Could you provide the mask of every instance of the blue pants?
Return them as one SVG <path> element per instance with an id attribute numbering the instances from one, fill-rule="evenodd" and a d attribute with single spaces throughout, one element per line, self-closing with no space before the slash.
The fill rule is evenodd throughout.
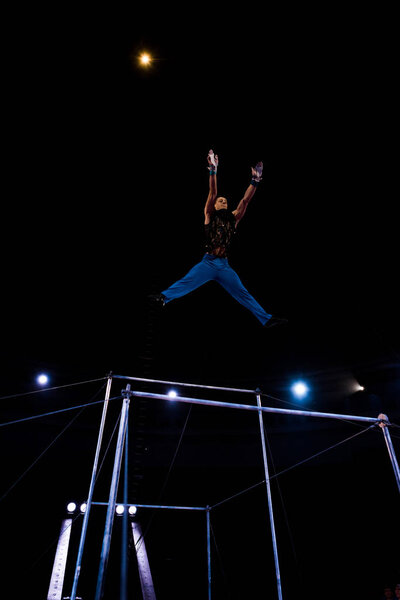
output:
<path id="1" fill-rule="evenodd" d="M 243 285 L 240 279 L 234 270 L 229 266 L 227 258 L 219 258 L 211 254 L 205 254 L 201 262 L 197 264 L 181 279 L 162 292 L 166 303 L 183 296 L 191 292 L 207 282 L 211 280 L 217 281 L 227 292 L 241 304 L 252 312 L 263 325 L 272 317 L 266 312 L 250 294 Z"/>

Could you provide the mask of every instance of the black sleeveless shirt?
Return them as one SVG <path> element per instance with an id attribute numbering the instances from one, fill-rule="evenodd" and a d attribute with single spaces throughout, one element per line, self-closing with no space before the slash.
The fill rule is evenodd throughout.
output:
<path id="1" fill-rule="evenodd" d="M 214 210 L 210 216 L 210 223 L 205 226 L 206 248 L 206 252 L 222 258 L 226 258 L 228 254 L 229 248 L 236 230 L 236 220 L 232 212 L 226 209 L 221 209 L 219 210 Z"/>

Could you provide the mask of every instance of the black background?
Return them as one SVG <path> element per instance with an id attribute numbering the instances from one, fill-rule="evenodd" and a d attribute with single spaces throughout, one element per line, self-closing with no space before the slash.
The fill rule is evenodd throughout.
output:
<path id="1" fill-rule="evenodd" d="M 397 167 L 395 157 L 397 130 L 392 15 L 372 10 L 267 8 L 260 14 L 257 7 L 113 7 L 101 9 L 59 7 L 51 9 L 23 8 L 7 15 L 3 75 L 3 229 L 2 422 L 6 422 L 102 399 L 104 380 L 35 394 L 14 396 L 36 390 L 35 374 L 46 370 L 54 387 L 103 378 L 109 373 L 260 390 L 275 397 L 267 405 L 371 416 L 384 412 L 399 425 L 399 369 Z M 384 582 L 398 580 L 398 493 L 381 432 L 376 428 L 272 480 L 284 598 L 379 597 Z M 47 591 L 57 539 L 67 502 L 87 495 L 101 411 L 97 406 L 2 427 L 5 575 L 22 597 L 43 598 Z M 252 414 L 176 404 L 138 400 L 131 405 L 129 497 L 131 502 L 210 506 L 264 479 L 257 418 Z M 263 159 L 264 177 L 241 224 L 230 261 L 248 289 L 268 311 L 289 318 L 289 327 L 264 331 L 255 319 L 213 282 L 158 312 L 148 302 L 148 294 L 161 291 L 181 276 L 202 257 L 203 209 L 208 190 L 206 155 L 211 147 L 219 156 L 218 189 L 235 209 L 250 180 L 250 166 Z M 220 599 L 275 597 L 276 588 L 264 485 L 212 510 L 214 595 Z M 205 515 L 157 512 L 141 513 L 158 598 L 206 598 Z M 270 415 L 265 421 L 272 469 L 280 472 L 362 430 L 353 423 Z M 105 512 L 95 507 L 81 577 L 82 597 L 93 598 Z M 107 583 L 107 597 L 118 598 L 120 523 L 116 520 Z M 95 494 L 97 501 L 107 500 L 114 445 L 109 447 Z M 300 376 L 309 382 L 311 394 L 303 403 L 292 398 L 289 385 Z M 113 401 L 105 438 L 109 441 L 120 410 L 120 400 Z M 196 397 L 251 402 L 255 399 L 198 391 Z M 146 49 L 156 58 L 147 71 L 138 66 L 137 56 Z M 131 592 L 138 594 L 135 562 L 130 548 Z M 119 395 L 126 382 L 114 380 L 114 395 Z M 74 526 L 71 547 L 75 553 L 79 528 Z M 140 389 L 163 391 L 169 387 L 136 385 Z M 393 443 L 398 452 L 399 433 L 392 427 Z"/>

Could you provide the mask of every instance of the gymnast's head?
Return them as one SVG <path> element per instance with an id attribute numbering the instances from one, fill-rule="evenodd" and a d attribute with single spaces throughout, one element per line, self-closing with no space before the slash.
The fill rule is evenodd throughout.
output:
<path id="1" fill-rule="evenodd" d="M 214 206 L 215 210 L 227 209 L 228 207 L 228 202 L 226 198 L 221 196 L 217 198 Z"/>

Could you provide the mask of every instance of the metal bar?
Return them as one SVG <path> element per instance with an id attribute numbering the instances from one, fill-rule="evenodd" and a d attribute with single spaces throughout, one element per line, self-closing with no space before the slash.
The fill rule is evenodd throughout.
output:
<path id="1" fill-rule="evenodd" d="M 162 509 L 183 510 L 204 511 L 208 510 L 208 507 L 200 507 L 178 506 L 157 505 L 147 504 L 133 504 L 137 508 L 141 508 Z M 92 505 L 104 506 L 108 506 L 109 502 L 92 502 Z M 122 506 L 127 507 L 133 506 L 129 503 L 117 503 Z"/>
<path id="2" fill-rule="evenodd" d="M 72 518 L 63 520 L 61 528 L 57 547 L 48 591 L 47 600 L 61 600 L 68 552 L 72 525 Z"/>
<path id="3" fill-rule="evenodd" d="M 210 524 L 210 509 L 211 508 L 207 507 L 206 517 L 207 529 L 207 554 L 208 576 L 208 600 L 211 600 L 212 589 L 211 582 L 212 584 L 211 567 L 211 547 Z"/>
<path id="4" fill-rule="evenodd" d="M 84 514 L 79 547 L 75 569 L 72 589 L 71 594 L 71 600 L 75 600 L 77 591 L 77 587 L 81 569 L 81 565 L 89 518 L 93 495 L 100 453 L 104 431 L 107 412 L 111 389 L 112 379 L 111 375 L 108 379 L 103 408 L 96 449 L 88 495 L 86 510 Z"/>
<path id="5" fill-rule="evenodd" d="M 143 378 L 128 376 L 117 375 L 113 375 L 114 378 L 127 380 L 144 382 L 151 383 L 160 383 L 164 384 L 180 386 L 197 388 L 202 389 L 208 389 L 233 392 L 254 394 L 256 390 L 251 390 L 236 388 L 209 386 L 198 384 L 160 380 Z"/>
<path id="6" fill-rule="evenodd" d="M 263 407 L 259 408 L 253 405 L 249 405 L 199 399 L 187 398 L 189 397 L 175 396 L 173 402 L 179 402 L 223 408 L 237 409 L 242 410 L 257 411 L 261 410 L 263 412 L 290 415 L 294 415 L 312 417 L 318 417 L 345 420 L 357 421 L 369 423 L 379 423 L 379 419 L 370 417 L 358 416 L 342 414 L 328 413 L 309 411 L 304 411 L 289 409 L 282 409 L 270 407 Z M 167 395 L 163 394 L 157 394 L 145 392 L 132 391 L 130 395 L 137 397 L 141 397 L 164 400 L 171 402 L 171 398 Z"/>
<path id="7" fill-rule="evenodd" d="M 282 594 L 279 561 L 276 536 L 273 511 L 272 499 L 269 474 L 268 463 L 266 448 L 263 420 L 263 415 L 261 409 L 261 398 L 260 394 L 257 394 L 257 403 L 259 410 L 259 418 L 260 432 L 262 447 L 262 451 L 264 467 L 266 488 L 267 490 L 269 514 L 273 547 L 276 577 L 278 596 L 279 600 L 282 600 Z"/>
<path id="8" fill-rule="evenodd" d="M 132 521 L 132 530 L 136 554 L 143 600 L 156 600 L 156 597 L 146 547 L 140 523 Z"/>
<path id="9" fill-rule="evenodd" d="M 128 384 L 123 403 L 116 449 L 114 463 L 107 513 L 103 539 L 102 549 L 99 568 L 95 600 L 101 600 L 104 592 L 105 575 L 107 567 L 108 560 L 111 542 L 111 537 L 113 524 L 115 513 L 115 506 L 119 480 L 126 429 L 128 419 L 130 398 L 130 385 Z"/>
<path id="10" fill-rule="evenodd" d="M 122 529 L 121 552 L 120 586 L 120 600 L 128 600 L 128 523 L 128 510 L 125 508 L 122 518 Z M 125 505 L 128 501 L 128 435 L 129 425 L 127 422 L 125 438 L 124 463 L 124 478 L 123 499 Z"/>
<path id="11" fill-rule="evenodd" d="M 377 418 L 381 421 L 379 426 L 381 427 L 385 440 L 389 455 L 391 461 L 395 476 L 397 486 L 400 493 L 400 471 L 399 467 L 392 442 L 388 427 L 389 422 L 388 417 L 384 414 L 380 414 Z"/>

